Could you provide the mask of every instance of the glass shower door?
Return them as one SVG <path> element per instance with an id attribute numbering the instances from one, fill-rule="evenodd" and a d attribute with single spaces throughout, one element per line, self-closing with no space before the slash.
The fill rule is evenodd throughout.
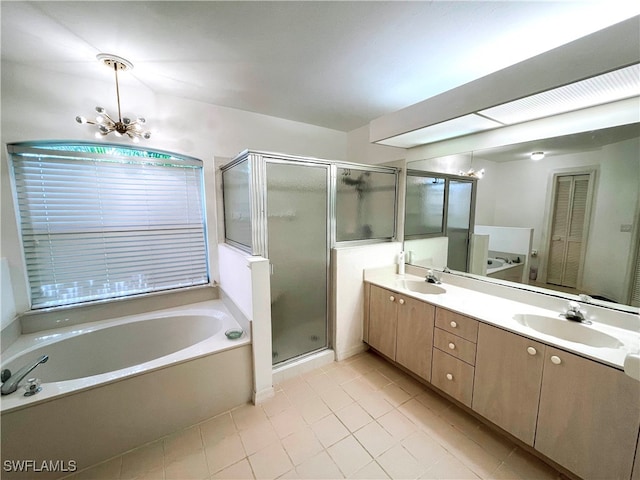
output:
<path id="1" fill-rule="evenodd" d="M 328 344 L 327 307 L 329 246 L 328 233 L 328 189 L 329 169 L 327 165 L 306 164 L 266 160 L 267 203 L 268 257 L 272 266 L 271 287 L 271 302 L 273 363 L 278 364 L 302 355 L 326 348 Z"/>

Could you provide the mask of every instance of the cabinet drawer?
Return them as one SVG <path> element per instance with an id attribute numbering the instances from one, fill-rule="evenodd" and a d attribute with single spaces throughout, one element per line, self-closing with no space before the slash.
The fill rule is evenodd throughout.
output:
<path id="1" fill-rule="evenodd" d="M 436 327 L 440 328 L 477 344 L 478 326 L 478 321 L 468 317 L 440 308 L 436 308 L 436 318 L 435 323 Z"/>
<path id="2" fill-rule="evenodd" d="M 442 329 L 435 327 L 434 346 L 443 351 L 472 365 L 475 365 L 476 351 L 476 344 Z"/>
<path id="3" fill-rule="evenodd" d="M 434 347 L 432 361 L 432 376 L 431 380 L 432 384 L 452 397 L 464 404 L 470 407 L 472 402 L 472 397 L 474 373 L 474 367 Z"/>

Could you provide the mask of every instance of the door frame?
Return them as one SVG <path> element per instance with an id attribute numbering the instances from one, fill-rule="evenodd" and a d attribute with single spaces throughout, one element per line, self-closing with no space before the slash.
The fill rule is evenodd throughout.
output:
<path id="1" fill-rule="evenodd" d="M 549 174 L 547 188 L 547 193 L 544 216 L 547 220 L 543 231 L 541 235 L 541 245 L 538 265 L 539 271 L 539 282 L 547 284 L 547 275 L 550 245 L 552 237 L 551 233 L 552 229 L 555 202 L 555 198 L 557 191 L 557 178 L 564 176 L 589 175 L 589 183 L 585 208 L 585 215 L 583 229 L 583 241 L 581 246 L 580 261 L 576 285 L 575 289 L 581 289 L 583 277 L 585 260 L 588 243 L 593 206 L 599 172 L 599 166 L 595 165 L 552 170 Z"/>

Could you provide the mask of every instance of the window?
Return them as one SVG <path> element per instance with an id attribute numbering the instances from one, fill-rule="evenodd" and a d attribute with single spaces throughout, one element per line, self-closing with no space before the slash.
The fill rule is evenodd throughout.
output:
<path id="1" fill-rule="evenodd" d="M 43 308 L 206 284 L 208 279 L 205 218 L 204 214 L 202 161 L 139 149 L 98 145 L 33 145 L 17 144 L 9 146 L 14 192 L 30 290 L 32 308 Z"/>

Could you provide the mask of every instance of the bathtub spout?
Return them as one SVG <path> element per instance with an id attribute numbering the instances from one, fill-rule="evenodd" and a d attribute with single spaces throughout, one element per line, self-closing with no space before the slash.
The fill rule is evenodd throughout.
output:
<path id="1" fill-rule="evenodd" d="M 10 394 L 16 391 L 20 382 L 33 370 L 41 363 L 46 363 L 49 359 L 48 355 L 41 355 L 35 363 L 26 365 L 18 370 L 15 374 L 10 374 L 10 376 L 2 385 L 0 389 L 1 394 L 4 395 Z M 7 372 L 3 369 L 3 376 Z"/>

